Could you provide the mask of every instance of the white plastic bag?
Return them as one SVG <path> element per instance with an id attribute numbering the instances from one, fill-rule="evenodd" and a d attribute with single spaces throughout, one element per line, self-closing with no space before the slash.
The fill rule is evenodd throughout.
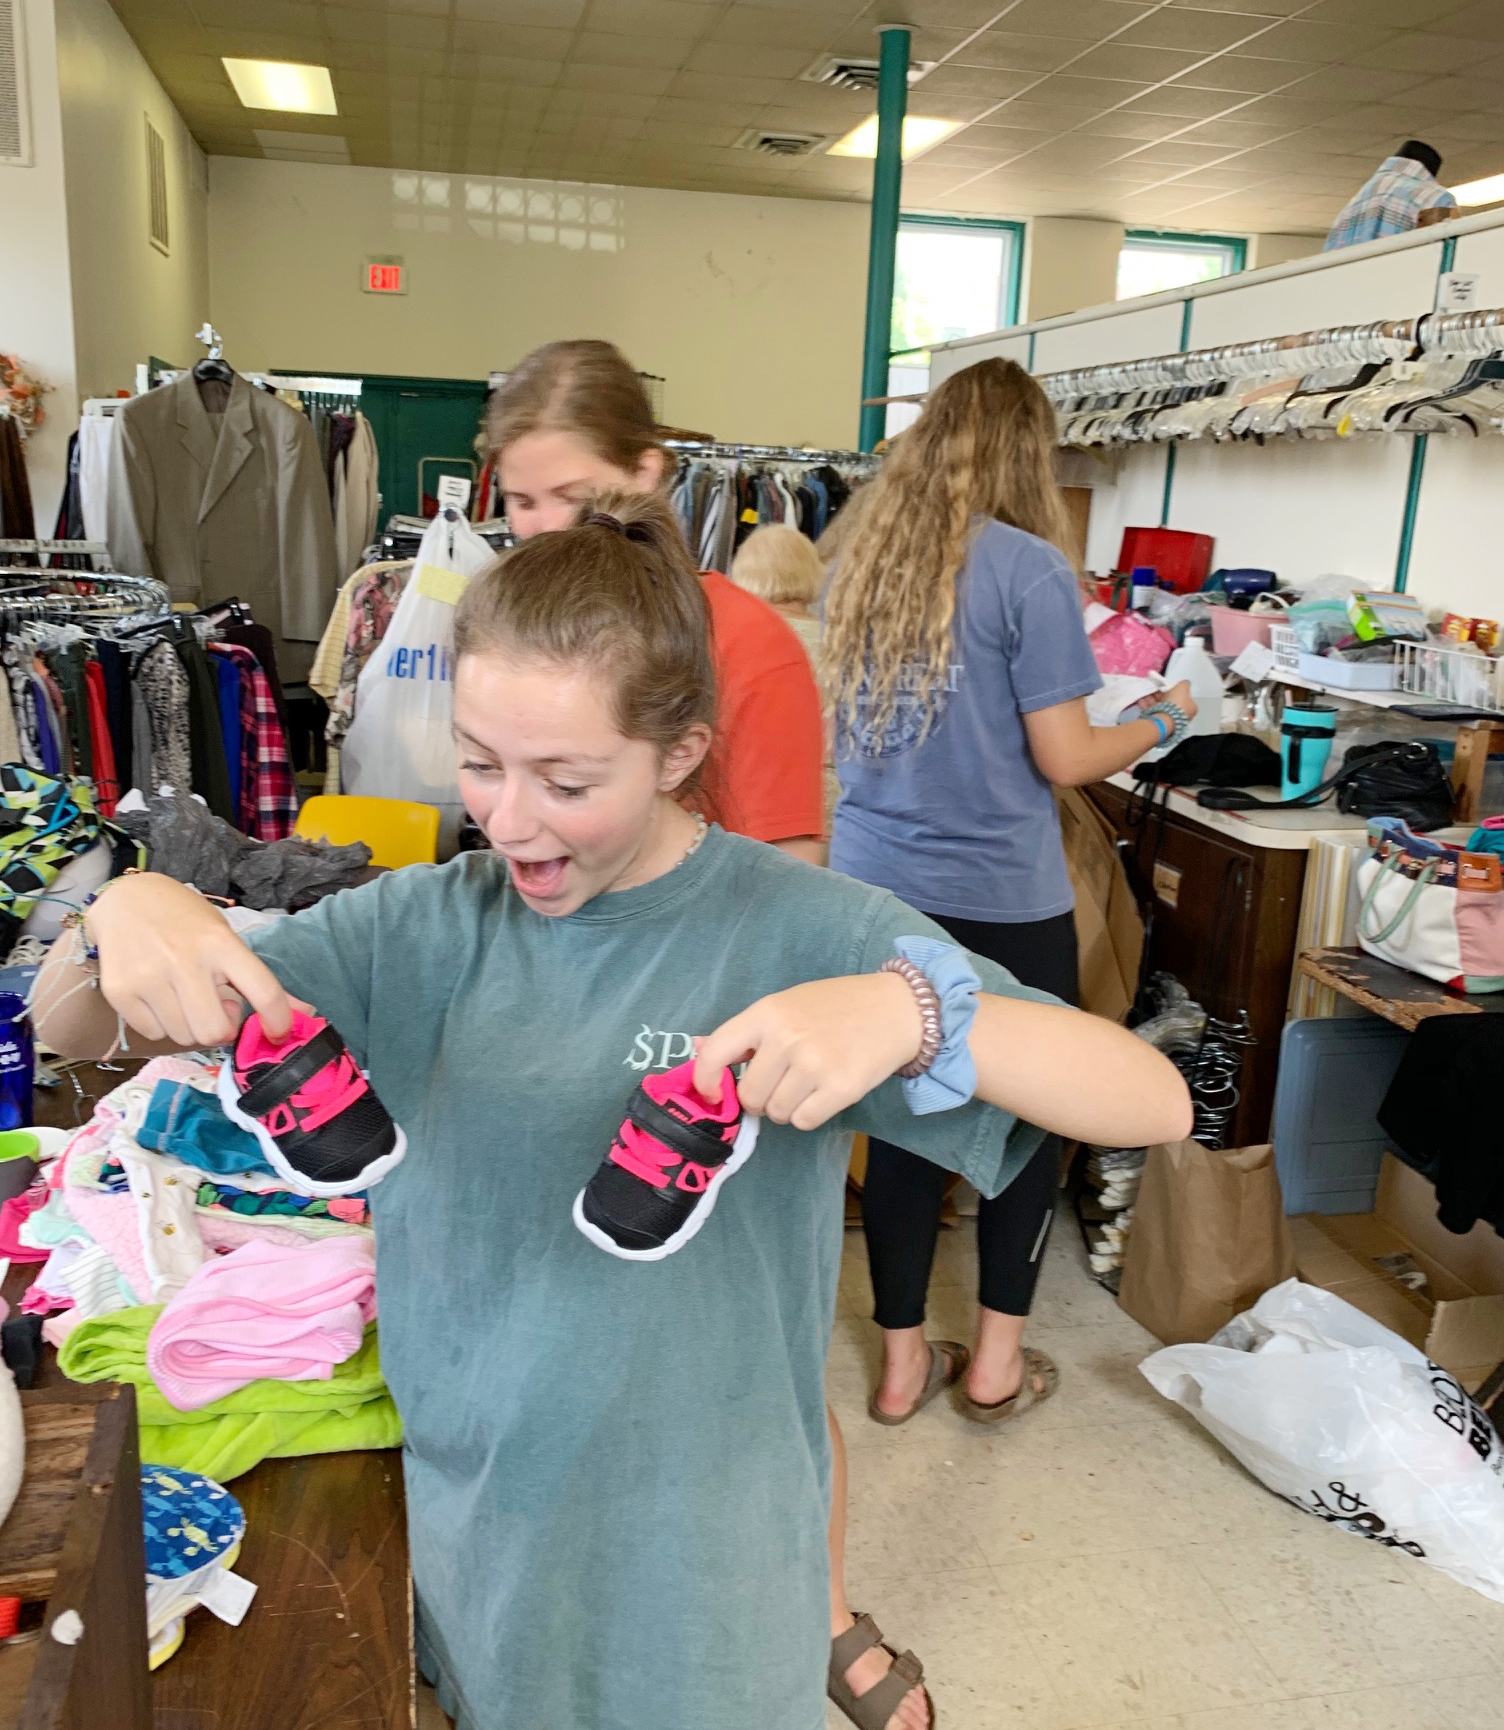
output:
<path id="1" fill-rule="evenodd" d="M 470 579 L 494 561 L 495 552 L 460 516 L 440 514 L 424 533 L 412 572 L 387 631 L 358 678 L 354 717 L 341 752 L 342 787 L 349 794 L 408 800 L 437 806 L 441 813 L 440 852 L 452 852 L 462 816 L 452 735 L 453 622 L 456 607 Z"/>
<path id="2" fill-rule="evenodd" d="M 1418 1557 L 1496 1601 L 1504 1602 L 1504 1451 L 1491 1421 L 1450 1374 L 1428 1361 L 1423 1353 L 1349 1304 L 1321 1289 L 1291 1279 L 1271 1290 L 1206 1344 L 1173 1346 L 1152 1354 L 1140 1368 L 1155 1389 L 1185 1407 L 1266 1486 L 1324 1521 Z"/>

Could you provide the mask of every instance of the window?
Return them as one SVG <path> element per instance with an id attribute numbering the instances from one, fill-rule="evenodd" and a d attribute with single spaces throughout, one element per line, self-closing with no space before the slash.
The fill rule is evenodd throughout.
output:
<path id="1" fill-rule="evenodd" d="M 1129 230 L 1119 255 L 1116 297 L 1120 300 L 1156 293 L 1241 272 L 1246 265 L 1246 240 L 1239 238 Z"/>
<path id="2" fill-rule="evenodd" d="M 922 393 L 928 383 L 929 345 L 967 336 L 980 335 L 1016 323 L 1023 233 L 1022 224 L 959 218 L 915 216 L 901 218 L 897 240 L 888 395 Z M 887 429 L 890 436 L 915 418 L 917 407 L 900 403 L 889 407 Z"/>

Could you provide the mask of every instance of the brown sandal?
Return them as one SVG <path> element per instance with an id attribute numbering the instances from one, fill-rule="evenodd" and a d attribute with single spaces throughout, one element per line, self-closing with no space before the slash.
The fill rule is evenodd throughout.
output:
<path id="1" fill-rule="evenodd" d="M 895 1415 L 884 1412 L 877 1406 L 876 1391 L 869 1400 L 868 1415 L 877 1423 L 891 1427 L 906 1423 L 943 1391 L 958 1382 L 970 1366 L 971 1356 L 968 1348 L 956 1342 L 942 1340 L 929 1342 L 930 1368 L 924 1387 L 914 1404 L 904 1413 Z"/>
<path id="2" fill-rule="evenodd" d="M 909 1692 L 916 1687 L 923 1688 L 923 1665 L 912 1652 L 896 1653 L 883 1642 L 882 1635 L 869 1614 L 859 1614 L 853 1626 L 832 1641 L 827 1696 L 859 1730 L 884 1730 Z M 846 1671 L 866 1652 L 879 1646 L 893 1658 L 889 1672 L 876 1684 L 861 1695 L 854 1694 L 846 1680 Z M 927 1689 L 923 1689 L 933 1725 L 935 1720 L 934 1704 Z"/>
<path id="3" fill-rule="evenodd" d="M 966 1417 L 979 1424 L 1001 1425 L 1016 1418 L 1035 1404 L 1049 1398 L 1059 1385 L 1059 1369 L 1048 1356 L 1026 1345 L 1022 1350 L 1024 1365 L 1019 1391 L 1007 1400 L 994 1404 L 984 1404 L 974 1401 L 963 1389 L 958 1402 Z M 1036 1377 L 1043 1386 L 1035 1388 Z"/>

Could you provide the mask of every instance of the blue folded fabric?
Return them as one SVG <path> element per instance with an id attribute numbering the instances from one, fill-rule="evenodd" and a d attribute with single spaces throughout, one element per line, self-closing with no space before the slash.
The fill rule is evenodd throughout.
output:
<path id="1" fill-rule="evenodd" d="M 952 1109 L 968 1102 L 976 1091 L 976 1067 L 968 1044 L 981 982 L 966 950 L 955 945 L 924 937 L 899 937 L 894 942 L 899 956 L 915 965 L 926 975 L 940 1000 L 942 1036 L 940 1049 L 928 1072 L 901 1082 L 909 1112 L 917 1116 Z"/>
<path id="2" fill-rule="evenodd" d="M 136 1140 L 145 1148 L 174 1156 L 197 1169 L 213 1173 L 271 1172 L 256 1137 L 229 1121 L 215 1096 L 182 1081 L 161 1080 L 155 1086 Z"/>

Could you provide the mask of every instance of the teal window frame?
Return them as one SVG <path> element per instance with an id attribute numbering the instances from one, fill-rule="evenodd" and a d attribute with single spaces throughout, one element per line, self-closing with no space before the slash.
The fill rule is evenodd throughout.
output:
<path id="1" fill-rule="evenodd" d="M 898 230 L 968 230 L 1010 234 L 1012 238 L 1008 270 L 1000 310 L 1002 322 L 998 328 L 1007 329 L 1017 324 L 1021 294 L 1023 260 L 1026 232 L 1026 223 L 1012 220 L 929 214 L 919 211 L 907 211 L 900 214 Z M 929 352 L 922 349 L 889 350 L 889 363 L 900 357 Z"/>
<path id="2" fill-rule="evenodd" d="M 1226 276 L 1239 274 L 1247 268 L 1248 241 L 1246 237 L 1213 234 L 1141 229 L 1127 229 L 1124 234 L 1124 248 L 1132 242 L 1147 249 L 1181 250 L 1197 247 L 1222 249 L 1230 255 L 1230 268 L 1222 274 Z"/>

